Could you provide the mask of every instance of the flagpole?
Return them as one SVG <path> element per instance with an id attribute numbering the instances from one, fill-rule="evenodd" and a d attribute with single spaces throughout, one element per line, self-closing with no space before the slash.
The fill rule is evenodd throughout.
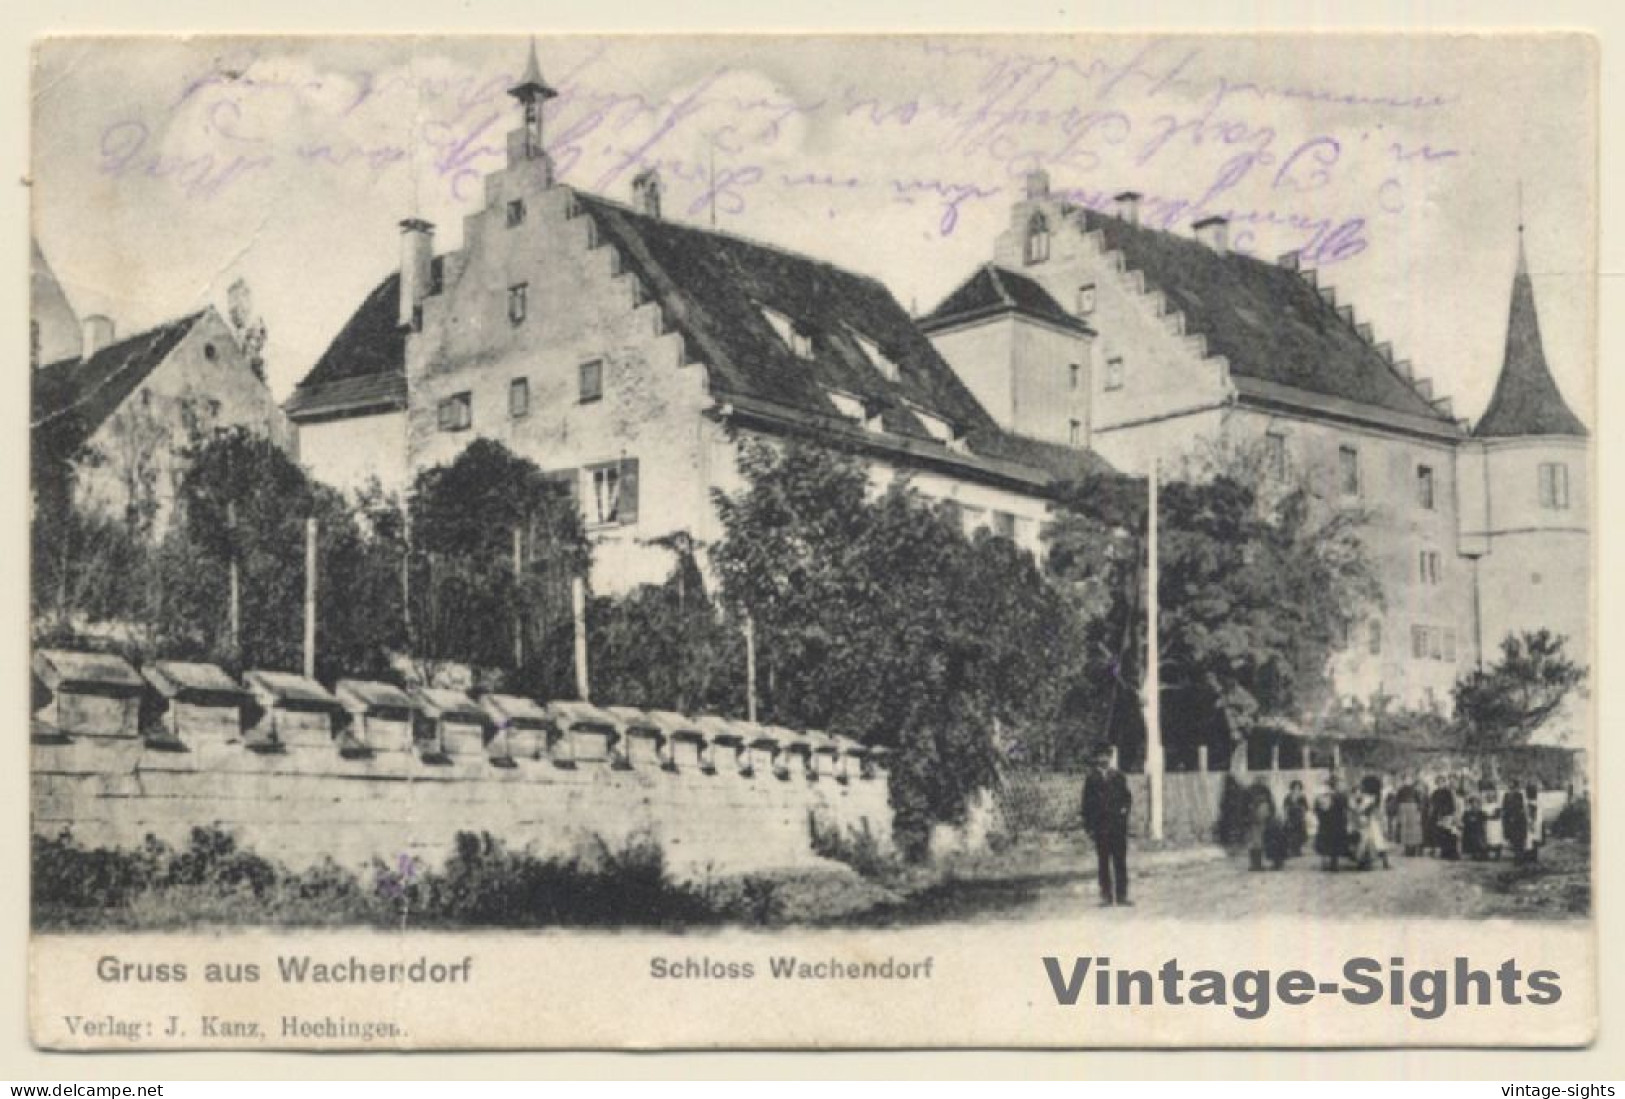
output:
<path id="1" fill-rule="evenodd" d="M 1160 715 L 1159 563 L 1159 524 L 1158 517 L 1159 471 L 1158 460 L 1153 456 L 1148 484 L 1147 591 L 1147 621 L 1146 664 L 1143 680 L 1143 710 L 1146 733 L 1145 771 L 1147 778 L 1149 809 L 1149 839 L 1160 842 L 1164 837 L 1164 759 Z"/>

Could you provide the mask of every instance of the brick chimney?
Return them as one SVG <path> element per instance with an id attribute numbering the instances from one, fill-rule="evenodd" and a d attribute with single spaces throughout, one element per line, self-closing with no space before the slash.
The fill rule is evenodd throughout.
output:
<path id="1" fill-rule="evenodd" d="M 661 200 L 664 186 L 656 168 L 650 167 L 638 173 L 633 179 L 631 183 L 634 205 L 638 211 L 650 217 L 657 219 L 661 217 Z"/>
<path id="2" fill-rule="evenodd" d="M 1139 225 L 1139 209 L 1142 196 L 1139 192 L 1131 191 L 1125 191 L 1117 194 L 1114 198 L 1116 216 L 1122 220 L 1135 225 Z"/>
<path id="3" fill-rule="evenodd" d="M 114 320 L 104 315 L 87 315 L 82 322 L 82 357 L 88 359 L 101 350 L 111 345 L 115 341 L 116 335 Z"/>
<path id="4" fill-rule="evenodd" d="M 1228 218 L 1216 215 L 1197 220 L 1192 227 L 1198 241 L 1216 253 L 1222 255 L 1228 251 Z"/>
<path id="5" fill-rule="evenodd" d="M 1046 198 L 1050 195 L 1050 180 L 1048 172 L 1041 168 L 1036 168 L 1026 172 L 1024 178 L 1026 199 L 1030 201 Z"/>
<path id="6" fill-rule="evenodd" d="M 421 306 L 430 289 L 434 226 L 428 222 L 414 217 L 399 222 L 402 234 L 399 311 L 399 325 L 417 330 L 421 323 Z"/>

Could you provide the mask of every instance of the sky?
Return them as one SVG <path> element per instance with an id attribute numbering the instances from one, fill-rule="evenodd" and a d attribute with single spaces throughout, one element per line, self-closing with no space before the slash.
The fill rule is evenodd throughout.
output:
<path id="1" fill-rule="evenodd" d="M 1521 213 L 1548 359 L 1571 406 L 1594 425 L 1596 111 L 1594 55 L 1581 37 L 1370 36 L 1076 37 L 539 37 L 541 71 L 560 94 L 545 114 L 546 139 L 564 183 L 623 200 L 639 167 L 658 166 L 667 185 L 666 215 L 781 245 L 882 279 L 904 304 L 925 312 L 987 258 L 1031 167 L 1046 168 L 1053 189 L 1094 205 L 1125 189 L 1143 193 L 1146 218 L 1181 234 L 1209 213 L 1231 217 L 1233 246 L 1269 259 L 1297 250 L 1327 284 L 1468 418 L 1484 410 L 1500 364 Z M 269 382 L 285 398 L 369 291 L 398 264 L 398 221 L 413 215 L 435 223 L 439 251 L 460 245 L 463 217 L 480 208 L 481 176 L 503 165 L 504 134 L 519 122 L 508 88 L 522 69 L 529 40 L 518 37 L 47 39 L 36 49 L 32 126 L 33 232 L 78 313 L 107 313 L 126 334 L 225 299 L 227 287 L 244 278 L 267 327 Z"/>

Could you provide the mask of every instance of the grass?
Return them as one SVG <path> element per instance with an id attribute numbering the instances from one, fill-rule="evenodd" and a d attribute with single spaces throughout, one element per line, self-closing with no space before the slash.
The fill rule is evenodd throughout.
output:
<path id="1" fill-rule="evenodd" d="M 639 838 L 617 847 L 602 843 L 584 856 L 550 859 L 509 847 L 487 833 L 457 833 L 453 853 L 442 868 L 430 870 L 404 856 L 394 867 L 377 861 L 365 875 L 328 861 L 298 872 L 238 846 L 234 835 L 216 828 L 194 828 L 185 847 L 175 848 L 151 838 L 137 850 L 84 847 L 69 832 L 33 839 L 32 914 L 36 929 L 175 929 L 201 925 L 302 927 L 347 926 L 469 928 L 524 928 L 558 926 L 682 926 L 725 922 L 767 922 L 777 914 L 769 888 L 765 884 L 732 882 L 706 886 L 676 881 L 669 875 L 659 846 Z"/>

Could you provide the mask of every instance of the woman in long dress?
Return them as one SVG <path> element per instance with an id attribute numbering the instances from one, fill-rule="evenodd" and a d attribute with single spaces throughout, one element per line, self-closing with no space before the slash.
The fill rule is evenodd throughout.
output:
<path id="1" fill-rule="evenodd" d="M 1264 862 L 1267 854 L 1274 869 L 1280 869 L 1285 856 L 1281 854 L 1279 838 L 1280 833 L 1273 794 L 1264 780 L 1260 778 L 1255 780 L 1249 792 L 1249 809 L 1247 835 L 1250 870 L 1259 871 L 1264 870 Z"/>
<path id="2" fill-rule="evenodd" d="M 1429 814 L 1433 827 L 1433 845 L 1437 848 L 1439 857 L 1449 860 L 1459 859 L 1459 822 L 1457 818 L 1457 798 L 1446 777 L 1440 775 L 1429 799 Z"/>
<path id="3" fill-rule="evenodd" d="M 1536 858 L 1544 841 L 1544 819 L 1539 802 L 1539 787 L 1531 782 L 1525 789 L 1525 810 L 1529 828 L 1528 844 L 1531 859 Z"/>
<path id="4" fill-rule="evenodd" d="M 1367 776 L 1350 802 L 1354 840 L 1354 858 L 1360 869 L 1370 869 L 1374 862 L 1380 860 L 1385 869 L 1390 868 L 1386 838 L 1384 834 L 1384 811 L 1380 780 L 1375 776 Z"/>
<path id="5" fill-rule="evenodd" d="M 1315 852 L 1322 858 L 1325 869 L 1334 871 L 1338 869 L 1339 860 L 1346 856 L 1349 831 L 1349 806 L 1347 796 L 1341 791 L 1338 777 L 1334 774 L 1328 776 L 1326 788 L 1317 796 L 1316 803 L 1317 826 L 1315 840 Z"/>
<path id="6" fill-rule="evenodd" d="M 1420 853 L 1424 845 L 1422 802 L 1423 794 L 1415 780 L 1407 780 L 1396 793 L 1396 842 L 1406 856 L 1413 856 Z"/>
<path id="7" fill-rule="evenodd" d="M 1485 817 L 1485 835 L 1484 839 L 1486 850 L 1492 857 L 1499 858 L 1505 845 L 1501 807 L 1501 797 L 1493 782 L 1486 781 L 1481 786 L 1478 797 Z"/>
<path id="8" fill-rule="evenodd" d="M 1514 781 L 1509 784 L 1501 801 L 1503 834 L 1508 848 L 1515 860 L 1521 862 L 1526 860 L 1530 830 L 1524 793 Z"/>
<path id="9" fill-rule="evenodd" d="M 1462 816 L 1462 850 L 1465 857 L 1475 861 L 1483 861 L 1488 857 L 1489 851 L 1486 834 L 1487 819 L 1479 796 L 1470 796 L 1467 801 L 1467 808 Z"/>
<path id="10" fill-rule="evenodd" d="M 1287 850 L 1290 857 L 1301 856 L 1308 839 L 1309 801 L 1304 792 L 1302 781 L 1293 780 L 1282 803 L 1283 815 L 1285 819 L 1285 838 Z"/>

